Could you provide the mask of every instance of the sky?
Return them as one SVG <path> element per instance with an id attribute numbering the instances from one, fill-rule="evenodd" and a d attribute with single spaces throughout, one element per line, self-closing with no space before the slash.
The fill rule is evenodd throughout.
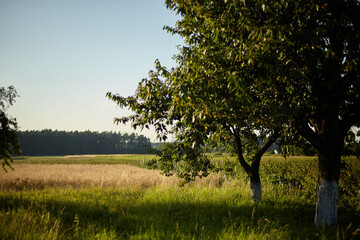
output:
<path id="1" fill-rule="evenodd" d="M 163 25 L 174 26 L 178 16 L 165 7 L 164 0 L 60 0 L 0 0 L 0 87 L 14 86 L 20 96 L 8 111 L 9 116 L 16 118 L 20 131 L 45 129 L 75 131 L 113 131 L 125 133 L 133 133 L 130 125 L 114 125 L 113 118 L 130 114 L 129 110 L 122 110 L 116 104 L 105 97 L 108 91 L 125 96 L 133 95 L 139 82 L 148 76 L 149 70 L 154 69 L 154 60 L 159 59 L 162 64 L 169 68 L 175 66 L 175 62 L 172 58 L 178 51 L 177 46 L 182 44 L 182 39 L 163 30 Z M 156 135 L 153 129 L 135 133 L 143 134 L 154 141 Z"/>

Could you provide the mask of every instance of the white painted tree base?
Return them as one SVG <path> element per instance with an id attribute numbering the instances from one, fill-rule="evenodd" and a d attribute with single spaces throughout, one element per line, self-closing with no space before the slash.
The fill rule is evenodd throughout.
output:
<path id="1" fill-rule="evenodd" d="M 334 180 L 330 181 L 324 180 L 320 180 L 318 184 L 317 190 L 316 203 L 316 210 L 315 215 L 314 222 L 316 226 L 321 226 L 326 225 L 326 226 L 334 224 L 337 222 L 337 209 L 338 187 L 338 183 Z"/>
<path id="2" fill-rule="evenodd" d="M 250 181 L 251 197 L 252 201 L 256 202 L 260 202 L 261 200 L 262 191 L 261 184 L 260 182 Z"/>

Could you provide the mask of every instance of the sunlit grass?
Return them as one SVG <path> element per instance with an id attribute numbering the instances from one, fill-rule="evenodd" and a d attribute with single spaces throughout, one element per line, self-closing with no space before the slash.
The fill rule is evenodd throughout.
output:
<path id="1" fill-rule="evenodd" d="M 251 203 L 248 179 L 240 174 L 226 175 L 223 171 L 182 187 L 178 187 L 178 179 L 165 177 L 157 170 L 150 170 L 129 165 L 111 164 L 44 164 L 14 163 L 15 171 L 0 174 L 0 239 L 358 239 L 360 234 L 360 191 L 358 184 L 360 165 L 354 158 L 348 162 L 349 168 L 343 171 L 339 199 L 338 225 L 325 228 L 316 228 L 313 223 L 315 208 L 315 181 L 316 167 L 315 160 L 304 161 L 300 158 L 290 160 L 279 159 L 265 160 L 262 166 L 263 200 L 259 203 Z M 141 156 L 128 156 L 134 161 Z M 56 161 L 68 161 L 59 156 Z M 52 161 L 50 157 L 45 161 Z"/>
<path id="2" fill-rule="evenodd" d="M 356 226 L 338 225 L 324 229 L 314 227 L 312 221 L 314 206 L 312 201 L 302 197 L 288 196 L 284 194 L 275 197 L 270 194 L 265 194 L 263 203 L 257 204 L 250 201 L 248 190 L 235 184 L 224 186 L 220 188 L 195 186 L 179 188 L 175 186 L 167 187 L 155 187 L 143 189 L 85 188 L 80 189 L 66 188 L 50 188 L 41 190 L 5 191 L 0 193 L 0 239 L 134 239 L 322 239 L 351 239 L 352 234 L 356 231 Z"/>
<path id="3" fill-rule="evenodd" d="M 113 155 L 79 155 L 57 156 L 22 156 L 14 158 L 14 164 L 113 164 L 111 165 L 118 164 L 125 164 L 137 166 L 144 166 L 145 162 L 154 158 L 154 155 L 148 155 L 126 154 Z"/>

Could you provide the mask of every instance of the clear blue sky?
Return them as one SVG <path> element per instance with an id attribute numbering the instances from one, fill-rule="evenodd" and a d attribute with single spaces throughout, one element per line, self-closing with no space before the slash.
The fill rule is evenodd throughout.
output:
<path id="1" fill-rule="evenodd" d="M 7 113 L 16 118 L 21 130 L 39 130 L 43 129 L 72 130 L 111 131 L 132 132 L 131 126 L 113 125 L 113 117 L 128 114 L 105 97 L 107 90 L 125 96 L 132 95 L 141 79 L 148 76 L 148 71 L 154 68 L 154 59 L 159 59 L 163 65 L 171 67 L 175 65 L 172 56 L 178 52 L 176 45 L 183 44 L 181 39 L 162 30 L 164 25 L 174 26 L 177 16 L 165 7 L 164 0 L 51 0 L 0 0 L 0 87 L 15 86 L 20 96 Z M 152 131 L 144 131 L 143 134 L 154 139 L 155 135 Z"/>

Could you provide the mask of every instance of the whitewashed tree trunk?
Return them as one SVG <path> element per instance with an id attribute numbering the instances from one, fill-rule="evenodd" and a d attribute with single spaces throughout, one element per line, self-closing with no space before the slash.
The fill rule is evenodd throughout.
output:
<path id="1" fill-rule="evenodd" d="M 329 181 L 324 179 L 320 179 L 318 185 L 317 189 L 316 204 L 316 210 L 315 215 L 314 222 L 316 226 L 321 226 L 325 225 L 328 226 L 337 223 L 337 208 L 338 188 L 338 184 L 336 180 Z"/>
<path id="2" fill-rule="evenodd" d="M 261 200 L 262 191 L 261 182 L 259 181 L 254 180 L 250 179 L 251 198 L 252 201 L 256 202 L 260 202 Z"/>

